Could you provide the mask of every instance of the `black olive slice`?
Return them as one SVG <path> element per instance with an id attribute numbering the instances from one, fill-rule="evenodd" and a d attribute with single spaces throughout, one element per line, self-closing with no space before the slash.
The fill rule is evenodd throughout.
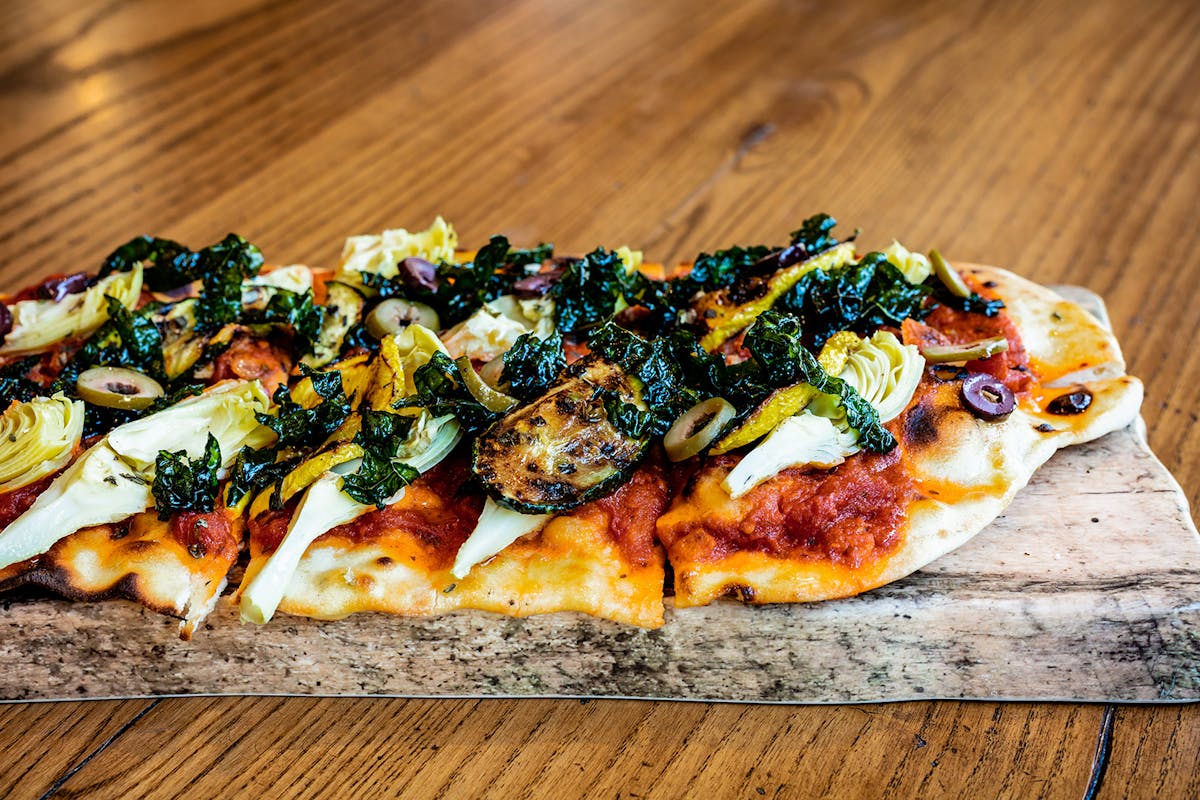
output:
<path id="1" fill-rule="evenodd" d="M 1085 388 L 1080 388 L 1055 398 L 1046 407 L 1047 412 L 1058 415 L 1076 415 L 1084 412 L 1089 408 L 1092 401 L 1092 393 Z"/>
<path id="2" fill-rule="evenodd" d="M 985 373 L 972 373 L 962 382 L 961 395 L 965 407 L 976 416 L 989 421 L 999 420 L 1008 416 L 1015 409 L 1015 397 L 1012 391 L 1002 382 L 993 376 Z"/>

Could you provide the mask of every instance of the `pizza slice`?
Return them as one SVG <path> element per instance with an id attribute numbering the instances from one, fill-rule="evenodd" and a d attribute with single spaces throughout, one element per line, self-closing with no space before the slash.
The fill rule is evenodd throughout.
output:
<path id="1" fill-rule="evenodd" d="M 1115 337 L 1086 312 L 1047 289 L 1000 269 L 971 266 L 958 275 L 959 300 L 948 297 L 931 311 L 897 321 L 855 344 L 848 357 L 832 371 L 874 402 L 897 445 L 886 452 L 860 452 L 826 395 L 791 407 L 754 441 L 730 433 L 731 445 L 694 467 L 657 526 L 674 572 L 675 602 L 678 607 L 706 604 L 726 594 L 751 603 L 811 601 L 854 595 L 903 577 L 966 542 L 1000 514 L 1036 469 L 1061 447 L 1088 441 L 1132 423 L 1143 396 L 1140 381 L 1127 375 Z M 891 338 L 892 348 L 874 346 L 883 337 Z"/>
<path id="2" fill-rule="evenodd" d="M 92 600 L 121 595 L 156 611 L 181 618 L 181 634 L 187 639 L 215 604 L 239 552 L 243 526 L 239 509 L 226 508 L 219 500 L 219 480 L 243 447 L 261 446 L 273 435 L 255 418 L 268 408 L 268 399 L 257 383 L 227 381 L 156 413 L 116 427 L 62 469 L 0 496 L 6 519 L 0 538 L 0 590 L 26 584 L 42 586 L 74 600 Z M 46 442 L 47 422 L 23 430 L 16 442 Z M 38 399 L 6 410 L 5 417 L 27 416 L 26 407 L 40 403 Z M 48 402 L 65 403 L 80 414 L 82 401 L 66 401 L 59 395 Z"/>

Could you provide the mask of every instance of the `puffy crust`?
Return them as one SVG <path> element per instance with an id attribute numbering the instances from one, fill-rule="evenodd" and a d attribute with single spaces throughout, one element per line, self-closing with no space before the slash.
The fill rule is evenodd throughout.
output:
<path id="1" fill-rule="evenodd" d="M 368 610 L 410 616 L 429 616 L 464 609 L 484 610 L 517 617 L 560 611 L 577 611 L 628 624 L 651 628 L 663 625 L 664 552 L 653 542 L 654 522 L 666 505 L 667 487 L 661 469 L 653 462 L 643 467 L 617 493 L 551 519 L 541 530 L 521 538 L 459 580 L 450 573 L 461 538 L 432 543 L 413 526 L 395 523 L 382 530 L 368 529 L 360 519 L 320 537 L 306 550 L 278 608 L 280 612 L 333 620 Z M 269 557 L 251 537 L 251 560 L 241 584 L 247 586 Z M 443 504 L 463 501 L 425 491 L 429 513 L 436 513 Z M 415 504 L 422 487 L 419 481 L 401 503 Z"/>
<path id="2" fill-rule="evenodd" d="M 172 535 L 169 522 L 160 522 L 152 511 L 134 516 L 127 530 L 121 525 L 103 525 L 83 529 L 58 541 L 46 554 L 0 571 L 0 591 L 22 585 L 38 585 L 73 600 L 92 601 L 120 597 L 135 601 L 158 613 L 180 618 L 180 637 L 189 639 L 197 626 L 213 609 L 226 585 L 227 575 L 236 558 L 236 552 L 219 552 L 196 558 Z M 240 541 L 240 520 L 234 520 L 234 537 Z"/>
<path id="3" fill-rule="evenodd" d="M 814 601 L 850 596 L 900 579 L 970 540 L 1000 514 L 1035 471 L 1059 448 L 1092 440 L 1130 424 L 1137 416 L 1143 393 L 1141 381 L 1124 374 L 1124 362 L 1114 336 L 1088 312 L 1044 287 L 997 268 L 969 265 L 965 268 L 1002 297 L 1030 355 L 1033 369 L 1045 382 L 1003 422 L 980 421 L 960 406 L 956 384 L 931 385 L 927 379 L 904 415 L 904 462 L 917 487 L 898 548 L 855 569 L 832 561 L 777 558 L 761 552 L 738 552 L 712 561 L 681 563 L 669 552 L 676 575 L 676 607 L 703 605 L 727 593 L 751 603 Z M 1086 412 L 1072 416 L 1051 415 L 1043 410 L 1052 398 L 1077 388 L 1087 388 L 1094 396 Z"/>

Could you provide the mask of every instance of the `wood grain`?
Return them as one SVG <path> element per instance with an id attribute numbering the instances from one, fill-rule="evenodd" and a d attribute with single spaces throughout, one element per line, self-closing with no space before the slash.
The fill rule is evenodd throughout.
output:
<path id="1" fill-rule="evenodd" d="M 627 241 L 666 261 L 726 243 L 776 238 L 804 214 L 823 208 L 864 229 L 868 246 L 896 237 L 972 260 L 1002 264 L 1043 282 L 1083 283 L 1106 296 L 1133 372 L 1147 381 L 1146 419 L 1151 443 L 1195 505 L 1200 501 L 1200 435 L 1194 399 L 1200 360 L 1190 336 L 1200 325 L 1199 217 L 1200 8 L 1188 1 L 956 3 L 625 2 L 317 2 L 101 3 L 24 0 L 0 8 L 0 282 L 9 286 L 47 271 L 88 267 L 129 236 L 151 231 L 199 244 L 238 229 L 280 261 L 332 262 L 344 235 L 448 215 L 470 241 L 500 230 L 524 241 L 550 237 L 566 250 Z M 434 775 L 466 776 L 445 793 L 482 794 L 515 755 L 526 766 L 504 773 L 553 792 L 576 785 L 568 768 L 577 762 L 605 792 L 761 796 L 946 794 L 1078 797 L 1085 777 L 1102 774 L 1101 796 L 1193 796 L 1198 708 L 1120 709 L 1106 716 L 1097 707 L 922 703 L 881 710 L 913 709 L 926 741 L 981 755 L 915 770 L 930 745 L 901 761 L 896 728 L 862 725 L 862 708 L 796 709 L 534 701 L 560 716 L 565 745 L 502 749 L 496 735 L 457 756 L 475 769 L 457 773 L 445 759 Z M 460 705 L 444 701 L 229 700 L 165 701 L 173 709 L 212 704 L 204 736 L 175 737 L 162 725 L 145 738 L 155 770 L 136 769 L 138 794 L 178 795 L 193 762 L 211 765 L 210 787 L 235 776 L 211 736 L 226 717 L 253 719 L 266 734 L 241 746 L 266 750 L 287 738 L 301 707 L 327 745 L 316 750 L 295 739 L 277 795 L 312 796 L 349 771 L 360 714 L 377 714 L 383 742 L 402 737 L 385 723 L 408 712 L 425 734 L 482 741 L 498 719 L 521 722 L 503 734 L 536 743 L 539 728 L 526 702 L 491 701 L 494 716 L 465 715 L 459 728 L 445 723 Z M 7 733 L 56 707 L 83 718 L 99 705 L 4 708 L 4 747 L 10 763 L 37 760 L 40 744 Z M 118 763 L 100 757 L 143 726 L 149 714 L 76 773 L 63 788 L 121 782 Z M 423 758 L 383 759 L 366 770 L 382 794 L 427 764 Z M 610 729 L 636 736 L 621 758 L 586 759 L 587 739 Z M 38 794 L 71 768 L 42 757 Z M 779 737 L 795 714 L 818 740 Z M 766 757 L 771 783 L 741 780 L 742 774 Z M 61 747 L 82 753 L 92 741 L 76 730 Z M 1111 735 L 1103 770 L 1091 769 L 1105 730 Z M 600 727 L 587 727 L 592 708 L 605 709 Z M 771 757 L 777 738 L 794 759 Z M 1010 724 L 986 727 L 995 708 Z M 655 791 L 651 771 L 672 776 Z"/>

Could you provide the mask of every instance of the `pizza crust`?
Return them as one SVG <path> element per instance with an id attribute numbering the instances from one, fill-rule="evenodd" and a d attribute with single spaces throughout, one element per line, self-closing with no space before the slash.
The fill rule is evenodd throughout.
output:
<path id="1" fill-rule="evenodd" d="M 1018 329 L 1036 375 L 1047 382 L 1002 422 L 984 422 L 962 408 L 955 383 L 921 389 L 899 423 L 912 425 L 918 418 L 923 430 L 934 436 L 904 437 L 904 461 L 915 482 L 917 494 L 902 528 L 903 539 L 896 549 L 857 568 L 825 560 L 786 559 L 759 552 L 739 552 L 713 560 L 681 562 L 668 547 L 668 555 L 676 574 L 676 607 L 703 605 L 727 594 L 752 603 L 815 601 L 846 597 L 898 580 L 966 543 L 1000 514 L 1035 471 L 1060 448 L 1088 441 L 1131 424 L 1136 419 L 1143 395 L 1142 382 L 1124 374 L 1124 361 L 1114 335 L 1089 313 L 1048 289 L 1002 269 L 967 264 L 964 270 L 989 286 L 1006 302 L 1007 312 Z M 1094 399 L 1086 412 L 1070 417 L 1046 413 L 1043 406 L 1069 386 L 1089 389 Z"/>

